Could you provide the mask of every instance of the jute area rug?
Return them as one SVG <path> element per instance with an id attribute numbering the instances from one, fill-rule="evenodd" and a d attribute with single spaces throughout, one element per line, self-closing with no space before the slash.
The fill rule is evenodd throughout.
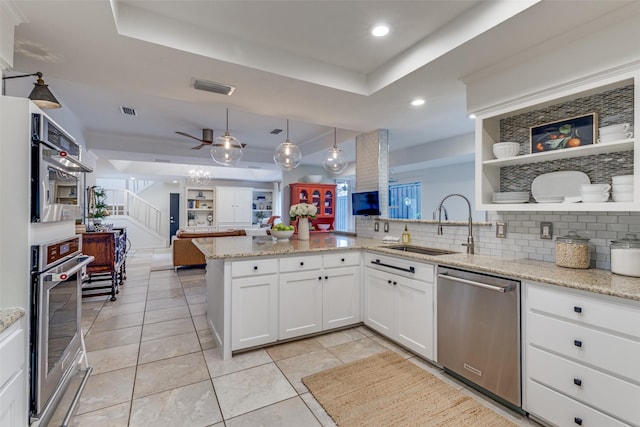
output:
<path id="1" fill-rule="evenodd" d="M 364 426 L 444 426 L 503 427 L 516 425 L 500 415 L 393 352 L 385 352 L 357 361 L 353 362 L 306 377 L 302 379 L 313 395 L 339 427 Z"/>

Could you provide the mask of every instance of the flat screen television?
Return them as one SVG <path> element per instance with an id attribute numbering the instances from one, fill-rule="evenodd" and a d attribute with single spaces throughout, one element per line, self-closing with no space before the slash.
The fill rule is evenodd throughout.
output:
<path id="1" fill-rule="evenodd" d="M 352 193 L 352 215 L 381 215 L 379 204 L 379 195 L 378 191 L 369 191 L 367 192 L 360 192 Z"/>

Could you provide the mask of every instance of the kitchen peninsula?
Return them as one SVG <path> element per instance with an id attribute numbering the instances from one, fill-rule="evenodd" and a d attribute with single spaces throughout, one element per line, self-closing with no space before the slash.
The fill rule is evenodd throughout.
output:
<path id="1" fill-rule="evenodd" d="M 309 241 L 300 241 L 295 238 L 285 242 L 277 241 L 265 236 L 250 236 L 195 239 L 194 243 L 206 255 L 208 298 L 207 320 L 215 339 L 225 358 L 231 357 L 232 351 L 273 343 L 278 340 L 278 284 L 284 274 L 292 274 L 297 271 L 311 272 L 309 276 L 317 280 L 328 276 L 327 271 L 332 268 L 356 268 L 348 283 L 356 286 L 358 301 L 361 294 L 358 272 L 363 264 L 362 252 L 378 253 L 421 262 L 469 269 L 524 280 L 584 291 L 606 298 L 605 295 L 630 300 L 640 301 L 640 279 L 616 275 L 607 270 L 593 269 L 580 270 L 557 267 L 554 263 L 524 259 L 509 259 L 479 254 L 473 255 L 458 253 L 443 255 L 424 255 L 394 250 L 382 241 L 330 233 L 311 236 Z M 243 303 L 236 298 L 232 299 L 232 283 L 245 291 L 236 291 L 236 296 L 253 294 L 261 304 L 243 308 L 245 318 L 235 317 L 234 309 Z M 255 323 L 260 330 L 245 330 L 246 337 L 253 337 L 245 342 L 234 336 L 260 316 L 264 321 Z M 352 319 L 352 324 L 359 323 L 362 319 L 359 313 Z M 321 256 L 326 256 L 324 265 Z"/>

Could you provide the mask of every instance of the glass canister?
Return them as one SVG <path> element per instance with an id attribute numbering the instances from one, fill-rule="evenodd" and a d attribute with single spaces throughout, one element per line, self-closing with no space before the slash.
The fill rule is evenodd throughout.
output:
<path id="1" fill-rule="evenodd" d="M 640 240 L 638 239 L 636 234 L 630 233 L 632 234 L 626 234 L 624 239 L 612 241 L 610 248 L 611 262 L 611 269 L 612 273 L 628 276 L 640 277 Z"/>
<path id="2" fill-rule="evenodd" d="M 555 247 L 556 255 L 555 253 L 556 265 L 563 267 L 582 269 L 588 269 L 590 266 L 590 249 L 589 239 L 581 236 L 572 230 L 565 236 L 557 237 Z"/>

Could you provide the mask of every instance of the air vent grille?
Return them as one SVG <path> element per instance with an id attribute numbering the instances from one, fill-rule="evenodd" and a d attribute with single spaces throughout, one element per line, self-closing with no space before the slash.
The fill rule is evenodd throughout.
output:
<path id="1" fill-rule="evenodd" d="M 156 162 L 167 163 L 171 163 L 171 160 L 162 159 L 154 158 L 153 161 Z"/>
<path id="2" fill-rule="evenodd" d="M 135 109 L 130 107 L 121 106 L 120 108 L 122 113 L 122 114 L 132 116 L 137 116 L 137 113 Z"/>
<path id="3" fill-rule="evenodd" d="M 214 82 L 210 81 L 202 80 L 195 79 L 193 85 L 194 88 L 198 90 L 206 91 L 219 94 L 227 95 L 231 95 L 234 91 L 235 87 L 228 85 Z"/>
<path id="4" fill-rule="evenodd" d="M 280 129 L 276 129 L 278 128 L 274 129 L 273 129 L 270 133 L 274 135 L 278 135 L 279 134 L 284 130 Z"/>

